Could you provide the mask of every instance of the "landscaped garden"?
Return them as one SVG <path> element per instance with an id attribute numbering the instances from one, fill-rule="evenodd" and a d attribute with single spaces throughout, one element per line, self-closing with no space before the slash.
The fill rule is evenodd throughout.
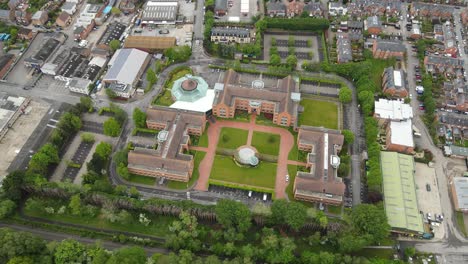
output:
<path id="1" fill-rule="evenodd" d="M 299 116 L 299 125 L 303 125 L 319 127 L 323 127 L 333 129 L 338 129 L 338 109 L 337 104 L 332 102 L 309 99 L 302 99 L 300 103 L 304 110 Z"/>
<path id="2" fill-rule="evenodd" d="M 249 131 L 240 129 L 224 127 L 221 131 L 219 137 L 219 139 L 217 147 L 221 148 L 230 149 L 236 149 L 241 146 L 246 144 L 247 142 L 248 132 Z"/>
<path id="3" fill-rule="evenodd" d="M 277 167 L 275 163 L 264 162 L 260 162 L 257 167 L 240 167 L 234 162 L 233 157 L 228 156 L 216 155 L 214 161 L 213 166 L 211 171 L 210 182 L 226 185 L 231 185 L 243 188 L 256 187 L 269 189 L 273 190 L 275 186 L 276 170 Z"/>
<path id="4" fill-rule="evenodd" d="M 180 78 L 188 74 L 192 74 L 193 72 L 190 67 L 186 66 L 182 66 L 174 69 L 169 75 L 165 83 L 164 82 L 163 90 L 154 100 L 152 104 L 156 105 L 165 106 L 169 106 L 171 105 L 175 102 L 172 98 L 171 89 L 174 82 L 175 81 Z"/>
<path id="5" fill-rule="evenodd" d="M 279 154 L 280 142 L 280 135 L 276 134 L 261 132 L 254 131 L 252 139 L 252 146 L 256 148 L 259 153 L 276 156 Z"/>

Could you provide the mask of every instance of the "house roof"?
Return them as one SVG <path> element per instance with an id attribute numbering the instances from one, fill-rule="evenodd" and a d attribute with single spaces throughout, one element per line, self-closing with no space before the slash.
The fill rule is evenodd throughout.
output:
<path id="1" fill-rule="evenodd" d="M 18 31 L 18 34 L 23 35 L 29 35 L 32 31 L 31 29 L 23 27 L 20 27 Z"/>
<path id="2" fill-rule="evenodd" d="M 3 69 L 9 62 L 10 61 L 16 57 L 12 54 L 5 54 L 0 56 L 0 69 Z"/>
<path id="3" fill-rule="evenodd" d="M 332 195 L 340 196 L 344 195 L 345 186 L 340 177 L 337 177 L 337 168 L 332 167 L 333 157 L 338 155 L 335 149 L 336 146 L 342 147 L 344 138 L 340 131 L 306 126 L 300 126 L 299 131 L 298 144 L 313 145 L 312 150 L 308 155 L 308 162 L 312 164 L 310 172 L 298 172 L 295 181 L 295 185 L 296 191 L 300 191 L 304 195 L 308 194 L 314 196 L 319 195 L 324 193 Z"/>
<path id="4" fill-rule="evenodd" d="M 448 66 L 459 67 L 463 67 L 463 60 L 456 58 L 449 57 L 443 56 L 437 56 L 431 55 L 425 57 L 425 63 L 428 64 L 444 65 Z"/>
<path id="5" fill-rule="evenodd" d="M 379 39 L 374 41 L 374 45 L 378 45 L 376 47 L 378 50 L 396 52 L 406 52 L 406 49 L 402 42 L 386 40 L 381 40 Z"/>
<path id="6" fill-rule="evenodd" d="M 390 140 L 392 144 L 393 144 L 410 147 L 414 147 L 414 143 L 413 136 L 412 121 L 410 120 L 407 120 L 403 121 L 390 121 L 391 138 Z"/>
<path id="7" fill-rule="evenodd" d="M 228 3 L 227 5 L 227 0 L 216 0 L 215 3 L 215 10 L 227 10 L 227 9 Z"/>
<path id="8" fill-rule="evenodd" d="M 268 1 L 266 5 L 268 11 L 286 11 L 286 5 L 281 1 L 277 1 L 271 0 L 273 1 Z"/>
<path id="9" fill-rule="evenodd" d="M 66 21 L 70 19 L 70 14 L 66 13 L 68 12 L 63 11 L 63 13 L 62 11 L 58 17 L 57 16 L 57 21 L 61 21 L 65 23 Z"/>
<path id="10" fill-rule="evenodd" d="M 291 97 L 293 93 L 299 93 L 299 88 L 292 76 L 288 76 L 282 79 L 278 80 L 277 85 L 273 87 L 257 87 L 252 83 L 240 83 L 240 75 L 230 68 L 225 74 L 223 90 L 217 90 L 214 102 L 215 105 L 220 104 L 224 104 L 230 106 L 234 104 L 236 98 L 244 98 L 252 100 L 276 102 L 276 107 L 275 112 L 281 113 L 282 112 L 287 112 L 293 116 L 297 116 L 298 102 L 294 101 Z"/>
<path id="11" fill-rule="evenodd" d="M 376 27 L 381 28 L 382 26 L 381 22 L 379 18 L 380 17 L 375 16 L 371 16 L 366 19 L 367 24 L 367 28 L 374 27 Z"/>
<path id="12" fill-rule="evenodd" d="M 176 42 L 176 38 L 174 37 L 170 37 L 148 36 L 128 36 L 124 44 L 125 49 L 126 48 L 137 48 L 151 50 L 162 50 L 170 48 L 174 46 Z"/>
<path id="13" fill-rule="evenodd" d="M 115 53 L 111 59 L 108 64 L 110 67 L 105 76 L 103 80 L 117 81 L 118 83 L 125 84 L 131 84 L 135 81 L 140 70 L 143 66 L 149 54 L 143 51 L 135 49 L 118 49 Z"/>
<path id="14" fill-rule="evenodd" d="M 218 36 L 234 36 L 239 37 L 246 38 L 250 36 L 250 30 L 246 28 L 228 27 L 213 27 L 211 31 L 211 35 Z"/>
<path id="15" fill-rule="evenodd" d="M 413 112 L 411 107 L 409 104 L 405 104 L 403 101 L 397 100 L 389 100 L 380 98 L 379 100 L 375 102 L 375 110 L 374 112 L 376 117 L 383 119 L 388 119 L 398 121 L 410 119 L 413 117 Z"/>
<path id="16" fill-rule="evenodd" d="M 385 152 L 381 151 L 381 163 L 383 182 L 384 205 L 389 225 L 395 229 L 399 229 L 417 233 L 423 233 L 424 231 L 422 218 L 418 208 L 415 185 L 414 174 L 414 161 L 412 156 L 400 154 L 395 152 Z"/>
<path id="17" fill-rule="evenodd" d="M 401 70 L 395 70 L 392 65 L 392 67 L 388 67 L 384 69 L 385 83 L 387 87 L 393 87 L 396 89 L 400 90 L 404 90 L 405 89 L 404 80 L 405 80 L 403 71 Z"/>
<path id="18" fill-rule="evenodd" d="M 41 19 L 43 15 L 44 11 L 37 11 L 32 17 L 33 20 Z"/>

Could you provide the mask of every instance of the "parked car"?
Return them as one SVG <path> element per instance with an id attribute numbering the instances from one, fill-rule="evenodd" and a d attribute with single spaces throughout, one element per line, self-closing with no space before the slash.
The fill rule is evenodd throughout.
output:
<path id="1" fill-rule="evenodd" d="M 430 184 L 426 184 L 426 189 L 429 193 L 431 191 L 431 187 Z"/>

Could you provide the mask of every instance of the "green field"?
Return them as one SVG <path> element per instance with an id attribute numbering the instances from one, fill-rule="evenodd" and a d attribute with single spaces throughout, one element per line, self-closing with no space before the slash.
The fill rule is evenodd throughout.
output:
<path id="1" fill-rule="evenodd" d="M 247 144 L 248 131 L 240 129 L 224 127 L 221 131 L 219 137 L 218 145 L 217 146 L 221 148 L 232 149 L 236 149 L 241 146 Z"/>
<path id="2" fill-rule="evenodd" d="M 197 181 L 199 177 L 199 173 L 198 168 L 201 161 L 202 161 L 206 154 L 207 153 L 199 151 L 195 153 L 194 162 L 194 167 L 192 176 L 188 183 L 176 181 L 169 181 L 168 183 L 168 187 L 172 189 L 185 189 L 189 188 Z"/>
<path id="3" fill-rule="evenodd" d="M 280 136 L 281 135 L 262 132 L 253 131 L 252 144 L 252 146 L 256 148 L 257 149 L 259 153 L 276 156 L 279 154 L 280 142 Z"/>
<path id="4" fill-rule="evenodd" d="M 315 100 L 309 99 L 303 99 L 300 103 L 304 108 L 304 112 L 299 115 L 299 125 L 303 125 L 319 127 L 324 126 L 322 127 L 333 129 L 338 129 L 338 109 L 336 104 L 332 102 Z"/>
<path id="5" fill-rule="evenodd" d="M 130 182 L 141 184 L 150 185 L 154 185 L 156 181 L 156 178 L 152 177 L 143 176 L 134 174 L 130 174 L 130 176 L 128 180 Z"/>
<path id="6" fill-rule="evenodd" d="M 216 155 L 214 161 L 213 166 L 211 172 L 210 179 L 222 181 L 236 184 L 243 185 L 255 186 L 265 188 L 274 189 L 275 186 L 276 170 L 277 165 L 274 163 L 262 162 L 255 168 L 248 168 L 240 167 L 234 162 L 232 157 L 226 156 Z"/>

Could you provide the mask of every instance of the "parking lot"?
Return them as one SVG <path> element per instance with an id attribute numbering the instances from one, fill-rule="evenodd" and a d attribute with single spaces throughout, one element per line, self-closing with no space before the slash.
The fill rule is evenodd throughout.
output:
<path id="1" fill-rule="evenodd" d="M 243 22 L 251 22 L 252 16 L 254 16 L 259 12 L 259 8 L 257 4 L 257 0 L 249 0 L 249 11 L 247 15 L 242 15 L 241 12 L 241 1 L 239 0 L 234 0 L 232 1 L 232 5 L 230 8 L 228 5 L 228 10 L 226 15 L 218 18 L 219 21 L 228 21 L 230 16 L 231 17 L 239 17 L 240 21 Z"/>
<path id="2" fill-rule="evenodd" d="M 214 185 L 209 185 L 208 191 L 211 192 L 223 195 L 227 195 L 231 196 L 235 198 L 244 199 L 248 199 L 254 201 L 258 201 L 271 202 L 272 195 L 269 193 L 264 193 L 253 191 L 244 190 L 227 187 Z M 263 199 L 266 198 L 265 200 Z"/>
<path id="3" fill-rule="evenodd" d="M 2 151 L 2 159 L 0 159 L 0 179 L 7 175 L 7 171 L 10 165 L 18 154 L 22 152 L 28 153 L 25 155 L 30 155 L 29 150 L 25 151 L 21 151 L 21 150 L 32 133 L 41 121 L 41 120 L 47 112 L 49 108 L 48 104 L 44 102 L 31 101 L 29 106 L 31 110 L 30 110 L 28 114 L 20 116 L 15 123 L 9 130 L 5 136 L 0 143 L 0 148 Z"/>
<path id="4" fill-rule="evenodd" d="M 309 94 L 320 95 L 330 96 L 333 97 L 337 97 L 339 92 L 339 88 L 340 88 L 338 84 L 334 85 L 335 84 L 323 84 L 315 82 L 305 80 L 300 82 L 300 88 L 301 92 Z"/>
<path id="5" fill-rule="evenodd" d="M 100 134 L 104 134 L 103 129 L 103 124 L 101 123 L 89 121 L 82 121 L 82 124 L 81 131 L 90 132 Z"/>
<path id="6" fill-rule="evenodd" d="M 435 214 L 439 215 L 442 213 L 441 206 L 440 197 L 438 189 L 436 176 L 434 168 L 431 168 L 425 164 L 421 163 L 415 163 L 415 174 L 416 192 L 418 203 L 419 209 L 424 215 L 424 219 L 427 219 L 427 213 L 430 213 L 433 220 L 435 219 Z M 445 227 L 442 223 L 438 226 L 432 226 L 434 233 L 434 238 L 439 239 L 443 238 L 445 234 Z"/>
<path id="7" fill-rule="evenodd" d="M 320 62 L 323 59 L 321 55 L 320 48 L 321 43 L 318 36 L 312 35 L 308 36 L 298 35 L 289 35 L 266 33 L 264 36 L 264 60 L 269 61 L 270 59 L 270 51 L 273 37 L 276 41 L 276 45 L 280 56 L 284 60 L 289 54 L 289 38 L 292 37 L 294 38 L 294 50 L 295 54 L 298 59 L 298 65 L 300 65 L 305 61 L 316 63 Z"/>

